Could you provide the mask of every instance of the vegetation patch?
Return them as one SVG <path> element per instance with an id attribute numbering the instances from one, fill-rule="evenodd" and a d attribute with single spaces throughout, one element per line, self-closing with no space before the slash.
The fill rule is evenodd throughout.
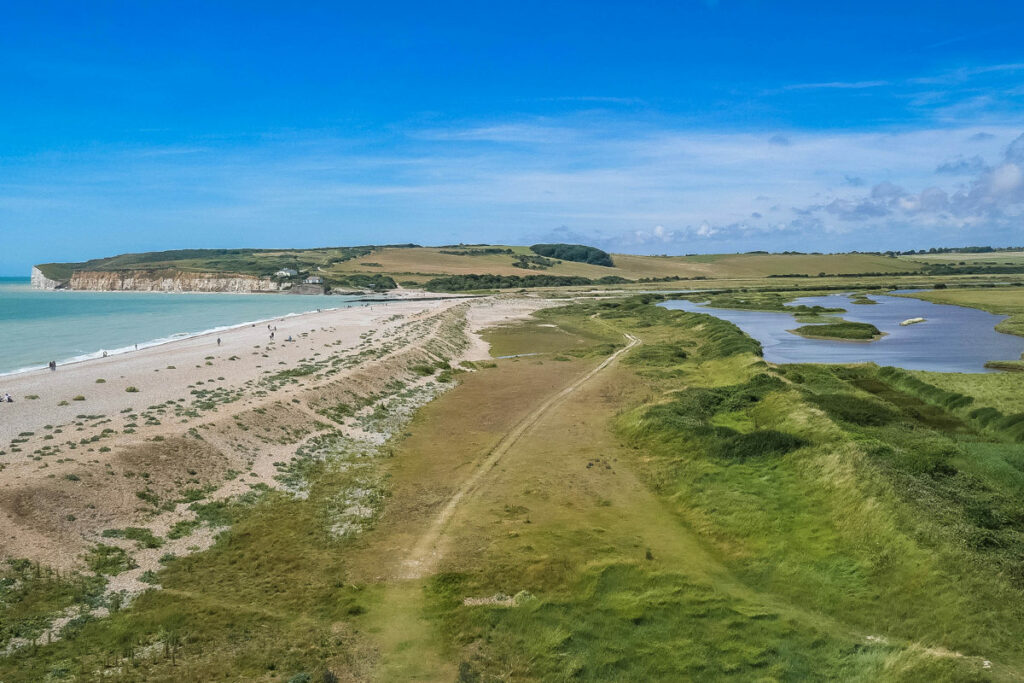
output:
<path id="1" fill-rule="evenodd" d="M 773 430 L 756 430 L 751 432 L 731 435 L 719 440 L 714 450 L 714 455 L 725 460 L 742 462 L 751 459 L 785 455 L 808 444 L 805 440 L 790 434 Z"/>
<path id="2" fill-rule="evenodd" d="M 614 266 L 612 258 L 608 253 L 594 247 L 575 244 L 554 243 L 556 244 L 536 244 L 529 247 L 532 251 L 541 256 L 557 259 L 610 267 Z"/>
<path id="3" fill-rule="evenodd" d="M 866 426 L 879 426 L 891 423 L 898 417 L 898 413 L 890 407 L 878 401 L 847 393 L 811 393 L 808 398 L 811 402 L 823 410 L 831 417 L 857 425 Z"/>
<path id="4" fill-rule="evenodd" d="M 880 330 L 872 324 L 846 321 L 837 323 L 806 325 L 796 328 L 792 332 L 804 337 L 842 340 L 869 341 L 880 338 L 882 334 Z"/>
<path id="5" fill-rule="evenodd" d="M 140 548 L 158 548 L 162 546 L 164 542 L 161 538 L 153 534 L 151 530 L 140 527 L 127 527 L 122 529 L 108 529 L 103 531 L 101 535 L 105 538 L 121 538 L 135 541 Z"/>
<path id="6" fill-rule="evenodd" d="M 87 567 L 96 574 L 113 576 L 138 566 L 128 553 L 121 548 L 104 544 L 97 544 L 89 549 L 85 555 L 84 559 Z"/>

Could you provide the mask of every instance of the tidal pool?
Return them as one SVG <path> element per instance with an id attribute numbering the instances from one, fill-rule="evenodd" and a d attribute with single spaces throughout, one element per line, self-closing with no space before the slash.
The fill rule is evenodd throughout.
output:
<path id="1" fill-rule="evenodd" d="M 775 363 L 849 363 L 870 362 L 910 369 L 949 372 L 998 372 L 984 367 L 986 361 L 1020 359 L 1024 351 L 1024 337 L 996 332 L 993 327 L 1007 317 L 975 309 L 894 296 L 870 296 L 876 305 L 853 304 L 847 294 L 798 298 L 790 304 L 842 308 L 848 312 L 836 315 L 850 321 L 871 323 L 887 335 L 874 342 L 851 342 L 805 338 L 786 331 L 801 326 L 790 313 L 734 310 L 715 308 L 685 300 L 673 300 L 660 304 L 667 308 L 706 313 L 732 322 L 763 345 L 765 360 Z M 905 326 L 899 326 L 900 321 L 923 316 L 926 322 Z"/>

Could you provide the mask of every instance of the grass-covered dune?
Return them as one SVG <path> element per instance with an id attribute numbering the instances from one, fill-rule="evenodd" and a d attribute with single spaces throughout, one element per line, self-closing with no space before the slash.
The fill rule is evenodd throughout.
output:
<path id="1" fill-rule="evenodd" d="M 795 334 L 809 338 L 854 341 L 871 341 L 881 337 L 882 333 L 876 326 L 866 323 L 844 321 L 832 323 L 804 325 L 791 331 Z"/>

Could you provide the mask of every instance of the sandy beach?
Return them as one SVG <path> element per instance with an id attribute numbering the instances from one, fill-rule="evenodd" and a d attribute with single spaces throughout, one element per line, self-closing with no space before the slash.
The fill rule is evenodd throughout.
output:
<path id="1" fill-rule="evenodd" d="M 136 592 L 146 587 L 138 578 L 165 553 L 184 554 L 210 546 L 215 534 L 205 525 L 152 549 L 106 534 L 111 529 L 143 526 L 159 536 L 194 517 L 189 502 L 218 500 L 263 486 L 282 488 L 280 463 L 291 460 L 300 446 L 317 435 L 339 433 L 355 441 L 382 442 L 393 428 L 446 385 L 422 367 L 456 366 L 464 360 L 488 358 L 487 347 L 474 332 L 491 325 L 523 316 L 547 304 L 539 300 L 494 297 L 465 300 L 406 300 L 285 317 L 267 324 L 250 325 L 117 355 L 1 378 L 0 392 L 9 392 L 16 401 L 0 407 L 0 558 L 27 558 L 61 569 L 83 568 L 83 553 L 97 542 L 117 546 L 131 553 L 138 567 L 114 577 L 108 590 Z M 387 420 L 366 418 L 374 410 L 392 413 Z"/>

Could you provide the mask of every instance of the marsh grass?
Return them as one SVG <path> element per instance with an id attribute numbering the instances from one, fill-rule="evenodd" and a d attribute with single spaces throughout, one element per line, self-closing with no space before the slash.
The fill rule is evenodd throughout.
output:
<path id="1" fill-rule="evenodd" d="M 832 323 L 806 325 L 796 328 L 792 332 L 804 337 L 858 341 L 870 341 L 881 337 L 883 333 L 876 327 L 868 323 L 850 322 L 845 321 Z"/>

